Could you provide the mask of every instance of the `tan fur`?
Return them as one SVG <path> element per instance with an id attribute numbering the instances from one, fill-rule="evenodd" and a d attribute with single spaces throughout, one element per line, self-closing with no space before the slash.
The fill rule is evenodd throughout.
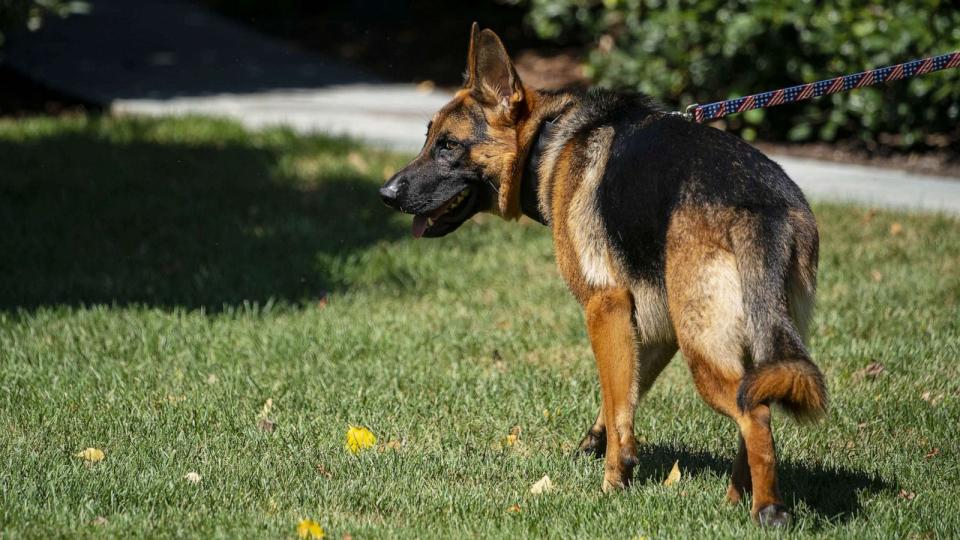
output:
<path id="1" fill-rule="evenodd" d="M 667 270 L 666 275 L 670 312 L 682 349 L 698 352 L 701 357 L 711 362 L 714 369 L 724 376 L 738 379 L 744 374 L 745 344 L 745 318 L 742 288 L 735 258 L 715 232 L 708 215 L 693 209 L 678 212 L 672 217 L 668 233 Z"/>
<path id="2" fill-rule="evenodd" d="M 796 233 L 795 258 L 788 279 L 786 288 L 788 305 L 791 317 L 795 323 L 805 341 L 809 331 L 809 322 L 812 317 L 817 283 L 818 235 L 816 224 L 809 216 L 795 211 L 790 211 L 790 220 Z"/>
<path id="3" fill-rule="evenodd" d="M 554 178 L 564 180 L 555 182 L 551 198 L 553 200 L 552 209 L 553 236 L 555 256 L 560 272 L 571 291 L 584 306 L 596 289 L 588 281 L 581 271 L 579 254 L 573 241 L 570 222 L 567 218 L 570 204 L 583 177 L 583 172 L 574 166 L 574 145 L 570 144 L 559 153 L 554 169 Z"/>
<path id="4" fill-rule="evenodd" d="M 538 192 L 539 209 L 542 215 L 549 216 L 553 215 L 553 199 L 554 183 L 567 181 L 564 176 L 557 174 L 556 165 L 567 142 L 563 137 L 557 137 L 549 142 L 544 152 L 537 172 L 539 177 Z"/>
<path id="5" fill-rule="evenodd" d="M 584 281 L 591 287 L 600 288 L 608 288 L 617 285 L 608 240 L 599 214 L 596 197 L 598 186 L 607 162 L 609 148 L 613 139 L 613 128 L 603 128 L 595 131 L 588 141 L 584 152 L 589 164 L 581 173 L 583 177 L 571 199 L 567 215 L 567 224 L 573 249 L 579 262 L 579 269 Z"/>
<path id="6" fill-rule="evenodd" d="M 646 345 L 659 344 L 674 344 L 676 340 L 673 324 L 669 314 L 666 290 L 662 287 L 639 281 L 631 283 L 630 288 L 635 304 L 634 314 L 639 342 Z"/>

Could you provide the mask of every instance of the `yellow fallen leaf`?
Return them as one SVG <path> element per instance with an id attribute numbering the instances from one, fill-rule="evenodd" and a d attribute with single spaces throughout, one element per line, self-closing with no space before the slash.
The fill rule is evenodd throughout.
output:
<path id="1" fill-rule="evenodd" d="M 273 403 L 272 398 L 267 398 L 263 405 L 261 410 L 257 417 L 259 419 L 265 419 L 269 416 L 272 411 Z"/>
<path id="2" fill-rule="evenodd" d="M 76 457 L 84 459 L 87 463 L 96 463 L 104 459 L 105 455 L 103 451 L 99 449 L 90 447 L 80 452 L 75 455 Z"/>
<path id="3" fill-rule="evenodd" d="M 346 437 L 345 448 L 353 454 L 356 454 L 363 450 L 373 447 L 376 443 L 376 438 L 370 430 L 364 427 L 350 426 L 347 432 Z"/>
<path id="4" fill-rule="evenodd" d="M 548 492 L 552 491 L 553 485 L 551 480 L 548 475 L 546 475 L 531 486 L 530 491 L 532 494 L 537 495 Z"/>
<path id="5" fill-rule="evenodd" d="M 319 540 L 325 538 L 325 533 L 319 523 L 309 519 L 304 519 L 299 522 L 297 529 L 297 533 L 300 538 Z"/>
<path id="6" fill-rule="evenodd" d="M 513 505 L 507 508 L 507 512 L 512 513 L 517 513 L 521 512 L 521 508 L 518 503 Z"/>
<path id="7" fill-rule="evenodd" d="M 188 472 L 183 478 L 187 481 L 192 484 L 199 484 L 203 478 L 196 472 Z"/>
<path id="8" fill-rule="evenodd" d="M 670 486 L 678 482 L 681 478 L 681 473 L 679 467 L 679 462 L 676 460 L 670 472 L 665 480 L 664 479 L 663 485 Z"/>
<path id="9" fill-rule="evenodd" d="M 503 440 L 503 444 L 506 446 L 512 446 L 516 444 L 517 440 L 517 435 L 511 434 L 506 436 L 505 436 Z"/>

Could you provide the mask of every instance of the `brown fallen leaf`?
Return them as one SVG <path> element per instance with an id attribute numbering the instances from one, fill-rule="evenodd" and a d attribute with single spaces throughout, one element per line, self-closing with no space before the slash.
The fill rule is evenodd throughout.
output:
<path id="1" fill-rule="evenodd" d="M 273 433 L 276 425 L 271 419 L 263 418 L 257 421 L 257 428 L 266 433 Z"/>
<path id="2" fill-rule="evenodd" d="M 867 378 L 874 379 L 885 372 L 885 367 L 880 362 L 874 361 L 869 364 L 860 370 L 856 371 L 853 376 L 853 379 L 857 381 Z"/>
<path id="3" fill-rule="evenodd" d="M 902 225 L 898 222 L 894 222 L 890 225 L 889 232 L 891 236 L 897 236 L 903 233 L 904 229 Z"/>
<path id="4" fill-rule="evenodd" d="M 924 456 L 926 459 L 930 459 L 940 454 L 940 451 L 938 447 L 934 447 L 934 448 L 925 454 Z"/>
<path id="5" fill-rule="evenodd" d="M 398 440 L 391 440 L 384 444 L 387 449 L 397 450 L 401 449 L 403 445 L 403 442 Z"/>
<path id="6" fill-rule="evenodd" d="M 873 281 L 878 283 L 882 281 L 883 277 L 882 273 L 877 270 L 872 270 L 871 273 L 871 277 Z"/>
<path id="7" fill-rule="evenodd" d="M 538 495 L 552 491 L 554 485 L 548 475 L 546 475 L 533 484 L 530 489 L 531 494 Z"/>
<path id="8" fill-rule="evenodd" d="M 316 464 L 316 471 L 322 476 L 329 479 L 333 477 L 333 473 L 323 464 Z"/>
<path id="9" fill-rule="evenodd" d="M 916 497 L 916 493 L 911 491 L 908 491 L 904 489 L 900 489 L 898 495 L 898 497 L 905 499 L 909 501 L 914 499 Z"/>
<path id="10" fill-rule="evenodd" d="M 666 478 L 663 482 L 663 486 L 671 486 L 677 483 L 681 478 L 681 472 L 679 468 L 679 461 L 675 461 L 675 462 L 670 472 Z"/>
<path id="11" fill-rule="evenodd" d="M 519 504 L 515 504 L 505 509 L 509 513 L 517 513 L 521 512 L 521 508 Z"/>

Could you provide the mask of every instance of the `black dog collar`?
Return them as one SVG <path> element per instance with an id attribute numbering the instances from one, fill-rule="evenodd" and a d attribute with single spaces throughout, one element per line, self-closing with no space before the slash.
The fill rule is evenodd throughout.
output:
<path id="1" fill-rule="evenodd" d="M 520 192 L 520 205 L 522 213 L 542 224 L 547 225 L 548 221 L 540 211 L 538 197 L 539 176 L 538 171 L 543 154 L 556 126 L 556 119 L 542 123 L 540 127 L 536 140 L 530 151 L 521 181 Z"/>

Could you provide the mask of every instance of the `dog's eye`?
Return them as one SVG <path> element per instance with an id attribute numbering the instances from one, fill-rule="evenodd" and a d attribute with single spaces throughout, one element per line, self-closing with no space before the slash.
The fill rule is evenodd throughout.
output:
<path id="1" fill-rule="evenodd" d="M 450 139 L 446 139 L 442 144 L 442 148 L 446 150 L 454 150 L 460 147 L 460 144 L 456 141 Z"/>

